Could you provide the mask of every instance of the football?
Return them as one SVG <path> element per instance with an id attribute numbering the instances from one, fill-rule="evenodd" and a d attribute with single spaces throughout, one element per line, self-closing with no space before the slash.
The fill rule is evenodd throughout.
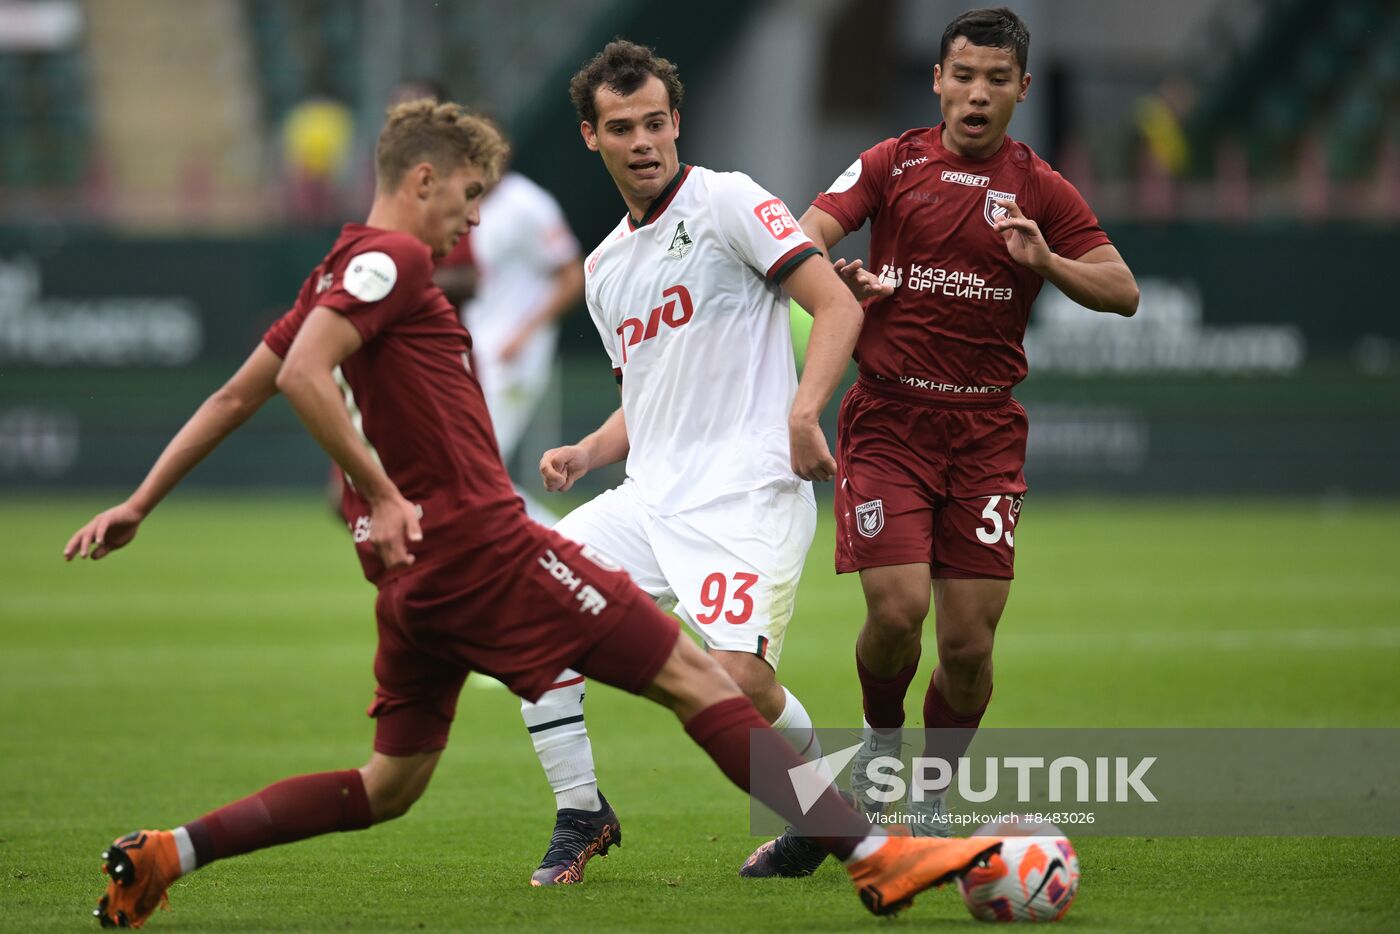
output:
<path id="1" fill-rule="evenodd" d="M 1080 876 L 1079 861 L 1070 841 L 1051 823 L 1028 821 L 1018 822 L 999 821 L 983 825 L 974 836 L 1000 836 L 1005 839 L 1001 851 L 990 858 L 986 866 L 975 867 L 958 881 L 961 894 L 971 914 L 980 921 L 1057 921 L 1067 913 L 1078 891 Z"/>

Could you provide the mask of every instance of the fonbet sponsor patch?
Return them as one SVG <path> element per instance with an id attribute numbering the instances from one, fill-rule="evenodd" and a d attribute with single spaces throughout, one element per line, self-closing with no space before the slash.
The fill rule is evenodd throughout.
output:
<path id="1" fill-rule="evenodd" d="M 801 229 L 787 207 L 780 199 L 774 198 L 757 205 L 754 209 L 754 214 L 775 239 L 781 240 Z"/>

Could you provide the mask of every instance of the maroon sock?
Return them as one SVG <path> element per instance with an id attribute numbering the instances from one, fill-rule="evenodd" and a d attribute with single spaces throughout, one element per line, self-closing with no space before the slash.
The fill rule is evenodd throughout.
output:
<path id="1" fill-rule="evenodd" d="M 199 865 L 274 845 L 283 844 L 330 832 L 365 829 L 372 823 L 368 798 L 360 771 L 352 770 L 298 776 L 275 783 L 254 794 L 211 812 L 185 825 Z"/>
<path id="2" fill-rule="evenodd" d="M 951 707 L 936 686 L 936 680 L 931 676 L 923 705 L 925 736 L 925 757 L 936 757 L 945 759 L 956 769 L 958 758 L 964 755 L 974 736 L 986 711 L 991 695 L 991 690 L 979 708 L 969 713 L 960 713 Z"/>
<path id="3" fill-rule="evenodd" d="M 856 663 L 866 722 L 872 727 L 882 730 L 893 730 L 902 727 L 905 721 L 904 700 L 909 686 L 917 671 L 918 658 L 888 679 L 881 679 L 865 667 L 857 652 Z"/>
<path id="4" fill-rule="evenodd" d="M 716 703 L 698 713 L 685 723 L 686 730 L 716 763 L 732 782 L 791 823 L 801 833 L 803 826 L 815 826 L 827 831 L 839 831 L 830 835 L 802 834 L 841 859 L 847 858 L 858 842 L 870 833 L 870 824 L 847 804 L 833 788 L 828 787 L 804 816 L 786 770 L 801 766 L 803 761 L 787 742 L 762 717 L 747 698 L 738 697 Z M 776 764 L 751 777 L 751 735 L 761 762 Z"/>

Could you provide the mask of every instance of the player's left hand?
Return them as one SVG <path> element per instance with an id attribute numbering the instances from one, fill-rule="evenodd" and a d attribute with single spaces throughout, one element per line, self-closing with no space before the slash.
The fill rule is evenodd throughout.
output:
<path id="1" fill-rule="evenodd" d="M 824 482 L 832 479 L 836 471 L 836 464 L 831 454 L 824 434 L 818 421 L 789 422 L 791 464 L 793 471 L 804 480 Z"/>
<path id="2" fill-rule="evenodd" d="M 1032 269 L 1039 270 L 1049 265 L 1052 254 L 1036 222 L 1025 216 L 1014 200 L 997 200 L 996 204 L 1007 212 L 995 224 L 996 231 L 1002 235 L 1009 253 L 1014 260 Z"/>
<path id="3" fill-rule="evenodd" d="M 893 284 L 883 281 L 870 271 L 863 268 L 863 261 L 859 259 L 848 262 L 843 258 L 838 258 L 833 263 L 833 268 L 858 302 L 862 303 L 872 298 L 885 297 L 893 294 L 894 288 Z"/>

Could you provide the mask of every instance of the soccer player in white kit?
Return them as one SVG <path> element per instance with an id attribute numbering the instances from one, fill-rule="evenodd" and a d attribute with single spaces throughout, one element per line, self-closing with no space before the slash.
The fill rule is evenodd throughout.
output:
<path id="1" fill-rule="evenodd" d="M 802 568 L 817 523 L 811 480 L 830 480 L 836 467 L 817 419 L 846 368 L 863 316 L 849 289 L 808 240 L 783 202 L 744 175 L 680 164 L 676 150 L 682 89 L 674 65 L 643 47 L 617 39 L 576 74 L 570 86 L 586 147 L 600 153 L 629 213 L 585 262 L 586 300 L 621 387 L 622 406 L 581 442 L 545 452 L 539 468 L 548 490 L 567 490 L 591 468 L 626 459 L 626 481 L 567 515 L 555 529 L 616 561 L 666 609 L 675 609 L 764 715 L 810 760 L 821 755 L 807 711 L 775 675 Z M 561 807 L 553 842 L 533 880 L 536 885 L 580 881 L 586 860 L 618 836 L 616 816 L 597 792 L 576 673 L 564 671 L 551 691 L 524 713 Z M 747 876 L 808 875 L 825 855 L 795 835 L 762 846 L 740 870 Z M 785 290 L 814 316 L 802 384 L 796 378 Z"/>
<path id="2" fill-rule="evenodd" d="M 502 457 L 508 467 L 547 391 L 554 369 L 559 319 L 582 299 L 584 279 L 578 244 L 554 196 L 518 172 L 509 172 L 488 193 L 481 206 L 481 224 L 472 232 L 470 245 L 476 272 L 475 292 L 462 308 L 463 322 L 473 337 L 473 362 L 488 405 Z M 551 526 L 558 518 L 518 488 L 532 518 Z"/>

